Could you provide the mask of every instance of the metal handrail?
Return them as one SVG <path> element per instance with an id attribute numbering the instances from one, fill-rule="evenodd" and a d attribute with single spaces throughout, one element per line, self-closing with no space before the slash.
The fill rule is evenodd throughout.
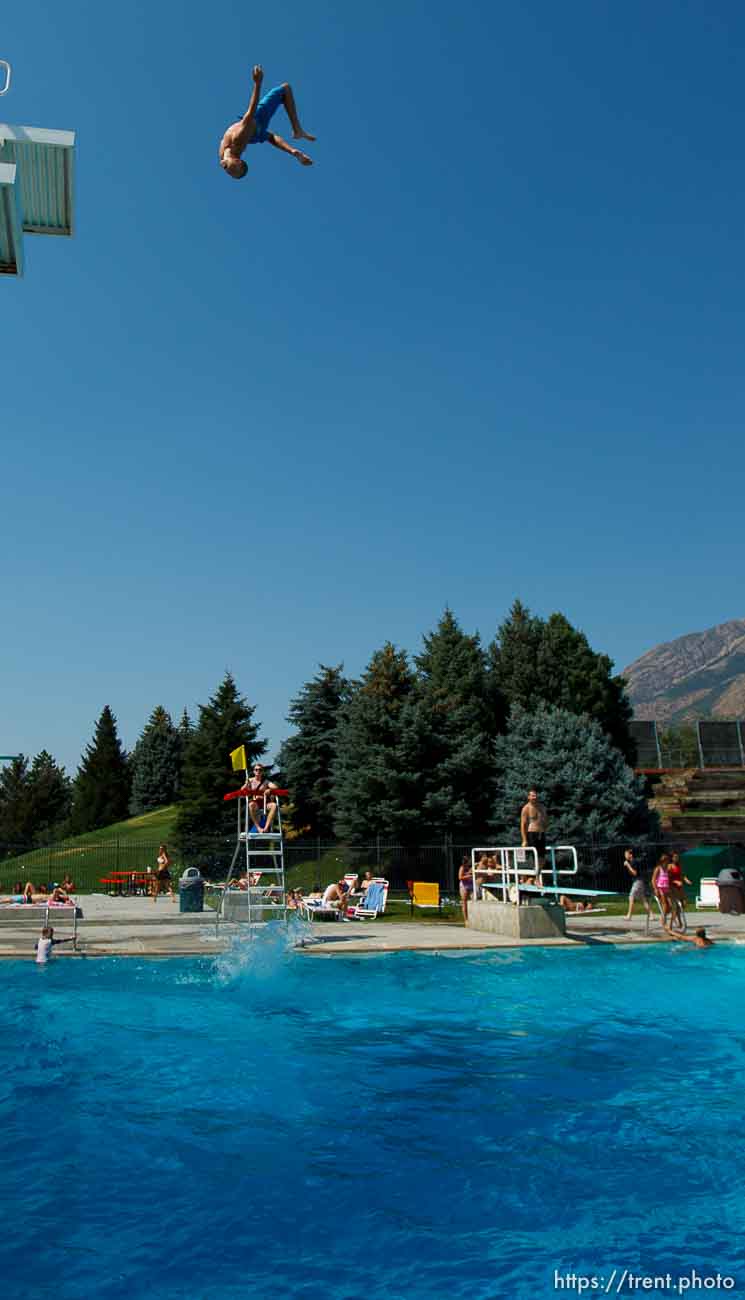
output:
<path id="1" fill-rule="evenodd" d="M 497 870 L 501 872 L 502 880 L 496 887 L 502 888 L 503 902 L 507 902 L 511 888 L 516 891 L 515 901 L 519 900 L 520 877 L 525 875 L 539 877 L 539 867 L 537 850 L 533 846 L 515 846 L 483 847 L 471 849 L 473 889 L 473 897 L 477 901 L 483 886 L 477 880 L 477 868 L 476 855 L 485 853 L 498 854 L 502 865 Z M 545 864 L 541 874 L 551 872 L 554 889 L 558 888 L 558 875 L 578 875 L 578 860 L 575 847 L 570 845 L 546 846 L 546 854 L 551 864 Z M 555 855 L 560 852 L 571 854 L 572 867 L 567 868 L 557 868 Z M 532 859 L 534 866 L 521 866 L 520 863 L 526 863 Z M 512 874 L 514 881 L 511 886 L 509 878 Z"/>
<path id="2" fill-rule="evenodd" d="M 11 81 L 11 66 L 8 61 L 0 59 L 0 74 L 1 76 L 4 70 L 4 84 L 0 90 L 0 96 L 4 95 L 10 89 Z"/>

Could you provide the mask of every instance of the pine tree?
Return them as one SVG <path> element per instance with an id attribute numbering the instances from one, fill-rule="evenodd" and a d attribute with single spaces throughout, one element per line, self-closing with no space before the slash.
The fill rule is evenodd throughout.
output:
<path id="1" fill-rule="evenodd" d="M 296 728 L 296 734 L 288 738 L 281 747 L 278 762 L 290 790 L 292 821 L 295 831 L 325 837 L 333 834 L 333 807 L 334 789 L 332 767 L 335 755 L 337 727 L 341 707 L 347 695 L 349 684 L 343 674 L 343 665 L 332 667 L 321 666 L 313 680 L 305 684 L 291 702 L 287 720 Z"/>
<path id="2" fill-rule="evenodd" d="M 33 819 L 30 795 L 30 777 L 27 758 L 23 755 L 19 755 L 8 764 L 0 769 L 0 844 L 15 847 L 25 848 L 33 844 Z"/>
<path id="3" fill-rule="evenodd" d="M 642 837 L 658 830 L 657 816 L 650 812 L 645 801 L 643 780 L 637 777 L 597 722 L 569 711 L 542 706 L 531 713 L 517 706 L 512 712 L 508 731 L 495 742 L 495 771 L 498 792 L 492 812 L 492 828 L 500 844 L 518 844 L 520 812 L 530 788 L 535 788 L 549 813 L 549 842 L 580 845 L 593 840 L 608 844 L 624 836 Z"/>
<path id="4" fill-rule="evenodd" d="M 43 750 L 34 758 L 29 775 L 29 793 L 34 843 L 39 844 L 49 843 L 55 836 L 63 835 L 72 807 L 72 783 L 64 770 L 47 751 Z"/>
<path id="5" fill-rule="evenodd" d="M 171 717 L 162 706 L 157 705 L 132 752 L 130 759 L 132 786 L 129 806 L 131 815 L 140 815 L 159 807 L 173 803 L 177 795 L 180 780 L 183 742 L 180 733 L 173 725 Z"/>
<path id="6" fill-rule="evenodd" d="M 516 707 L 533 710 L 541 706 L 564 708 L 576 714 L 587 714 L 598 722 L 628 762 L 634 762 L 637 751 L 629 730 L 632 713 L 623 678 L 612 674 L 613 663 L 608 656 L 593 651 L 585 635 L 571 625 L 564 615 L 555 612 L 545 621 L 532 615 L 519 601 L 515 601 L 508 618 L 501 626 L 488 652 L 494 686 L 502 693 L 510 710 Z"/>
<path id="7" fill-rule="evenodd" d="M 412 796 L 408 799 L 422 835 L 449 830 L 467 837 L 486 828 L 493 796 L 493 741 L 499 721 L 490 695 L 485 656 L 478 635 L 465 635 L 451 611 L 446 609 L 435 631 L 424 637 L 424 651 L 414 659 L 418 670 L 415 686 L 402 709 L 398 753 L 405 786 Z"/>
<path id="8" fill-rule="evenodd" d="M 636 748 L 628 728 L 634 711 L 625 693 L 623 678 L 612 675 L 613 663 L 607 655 L 593 651 L 584 633 L 573 627 L 562 613 L 554 613 L 542 626 L 536 664 L 537 678 L 540 685 L 540 697 L 546 704 L 593 717 L 630 764 L 636 760 Z"/>
<path id="9" fill-rule="evenodd" d="M 88 745 L 74 783 L 71 829 L 73 833 L 83 833 L 127 818 L 130 788 L 130 778 L 127 757 L 118 736 L 116 718 L 107 704 L 98 719 L 92 742 Z"/>
<path id="10" fill-rule="evenodd" d="M 245 777 L 243 772 L 233 772 L 229 755 L 241 744 L 245 745 L 249 766 L 266 752 L 267 744 L 260 736 L 260 727 L 252 721 L 255 710 L 239 695 L 233 676 L 228 673 L 207 705 L 199 707 L 199 720 L 189 737 L 184 758 L 177 828 L 177 834 L 182 843 L 194 836 L 210 834 L 230 834 L 235 825 L 235 804 L 224 804 L 224 795 L 230 790 L 240 788 Z"/>
<path id="11" fill-rule="evenodd" d="M 403 785 L 397 750 L 402 709 L 413 687 L 413 677 L 405 653 L 388 643 L 375 653 L 361 679 L 353 685 L 349 698 L 342 710 L 337 729 L 336 754 L 332 767 L 334 787 L 334 829 L 339 836 L 359 843 L 379 833 L 385 837 L 410 836 L 412 826 L 410 788 Z"/>
<path id="12" fill-rule="evenodd" d="M 507 620 L 502 623 L 488 651 L 494 689 L 500 692 L 510 710 L 516 705 L 529 709 L 537 702 L 536 693 L 538 686 L 537 659 L 542 627 L 541 620 L 533 616 L 519 600 L 515 600 Z"/>

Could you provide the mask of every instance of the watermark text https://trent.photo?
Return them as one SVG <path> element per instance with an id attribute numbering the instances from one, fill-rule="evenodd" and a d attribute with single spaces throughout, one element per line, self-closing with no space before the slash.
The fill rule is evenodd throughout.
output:
<path id="1" fill-rule="evenodd" d="M 670 1272 L 654 1274 L 646 1274 L 627 1269 L 615 1268 L 605 1273 L 599 1274 L 554 1271 L 553 1284 L 556 1291 L 567 1291 L 579 1294 L 593 1293 L 597 1295 L 608 1294 L 627 1294 L 652 1291 L 680 1295 L 690 1292 L 733 1292 L 737 1283 L 733 1276 L 718 1272 L 703 1274 L 692 1269 L 686 1273 L 675 1274 Z"/>

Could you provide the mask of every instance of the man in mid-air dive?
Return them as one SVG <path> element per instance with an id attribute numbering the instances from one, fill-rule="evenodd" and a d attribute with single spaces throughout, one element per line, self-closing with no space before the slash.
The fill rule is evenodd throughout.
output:
<path id="1" fill-rule="evenodd" d="M 289 84 L 283 83 L 259 98 L 263 79 L 263 69 L 258 65 L 253 68 L 253 88 L 248 108 L 243 117 L 228 127 L 221 141 L 219 150 L 220 164 L 229 175 L 236 179 L 243 178 L 248 169 L 242 155 L 247 146 L 267 142 L 280 150 L 293 156 L 304 166 L 312 165 L 312 159 L 277 134 L 268 130 L 269 123 L 281 103 L 284 107 L 292 128 L 293 138 L 314 141 L 315 137 L 304 130 L 300 123 L 293 93 Z"/>

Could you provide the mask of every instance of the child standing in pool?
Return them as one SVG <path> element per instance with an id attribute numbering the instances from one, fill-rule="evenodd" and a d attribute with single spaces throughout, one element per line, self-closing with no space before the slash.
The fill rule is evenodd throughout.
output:
<path id="1" fill-rule="evenodd" d="M 37 943 L 35 960 L 36 964 L 46 964 L 51 960 L 53 953 L 53 948 L 59 944 L 71 942 L 71 939 L 54 939 L 54 927 L 47 926 L 42 929 L 40 938 Z"/>

